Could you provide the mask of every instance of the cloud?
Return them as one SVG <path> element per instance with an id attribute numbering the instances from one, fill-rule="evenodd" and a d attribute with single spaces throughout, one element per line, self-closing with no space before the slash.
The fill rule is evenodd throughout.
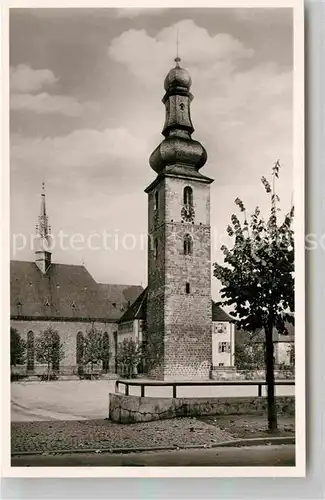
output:
<path id="1" fill-rule="evenodd" d="M 221 64 L 229 64 L 229 60 L 234 61 L 253 57 L 254 50 L 244 45 L 241 41 L 226 33 L 220 33 L 212 37 L 206 29 L 198 26 L 191 20 L 184 20 L 160 31 L 155 38 L 150 36 L 143 30 L 136 30 L 132 29 L 124 32 L 118 37 L 113 39 L 108 49 L 108 54 L 110 58 L 127 66 L 128 70 L 138 79 L 147 86 L 155 84 L 163 78 L 175 55 L 175 48 L 176 34 L 178 29 L 180 44 L 180 55 L 188 67 L 205 69 L 218 68 Z"/>
<path id="2" fill-rule="evenodd" d="M 87 102 L 82 103 L 72 96 L 53 94 L 46 92 L 39 92 L 43 87 L 52 86 L 59 80 L 50 69 L 36 70 L 27 65 L 22 64 L 11 68 L 10 73 L 10 85 L 11 89 L 10 102 L 10 109 L 13 111 L 26 111 L 35 113 L 40 115 L 53 114 L 58 114 L 69 117 L 79 117 L 86 111 L 91 111 L 96 105 L 95 103 Z"/>
<path id="3" fill-rule="evenodd" d="M 83 111 L 83 106 L 73 97 L 61 95 L 51 95 L 47 93 L 42 93 L 38 94 L 13 94 L 11 97 L 10 104 L 11 110 L 15 111 L 20 110 L 31 111 L 40 114 L 60 114 L 71 117 L 80 116 Z"/>
<path id="4" fill-rule="evenodd" d="M 12 92 L 20 92 L 24 93 L 33 92 L 41 90 L 44 86 L 48 85 L 52 85 L 56 83 L 58 79 L 50 69 L 44 69 L 36 70 L 25 64 L 20 64 L 20 65 L 10 68 L 10 87 Z"/>
<path id="5" fill-rule="evenodd" d="M 183 66 L 189 70 L 193 81 L 192 91 L 195 98 L 192 105 L 192 119 L 196 130 L 195 137 L 203 142 L 207 149 L 209 159 L 204 171 L 217 179 L 218 183 L 226 184 L 247 182 L 247 176 L 255 176 L 256 181 L 266 173 L 275 160 L 279 157 L 288 165 L 287 174 L 290 178 L 292 162 L 292 71 L 282 71 L 273 61 L 256 64 L 254 58 L 255 52 L 240 40 L 227 33 L 212 35 L 205 29 L 197 25 L 191 20 L 185 20 L 162 30 L 152 37 L 145 30 L 127 30 L 112 41 L 108 49 L 109 56 L 123 64 L 139 83 L 145 87 L 147 100 L 161 88 L 165 76 L 170 66 L 175 47 L 175 35 L 178 27 L 181 43 L 180 52 L 184 62 Z"/>
<path id="6" fill-rule="evenodd" d="M 119 8 L 117 9 L 116 10 L 116 17 L 121 18 L 128 18 L 132 19 L 141 15 L 158 15 L 162 13 L 160 12 L 166 11 L 166 9 L 160 8 Z"/>
<path id="7" fill-rule="evenodd" d="M 115 178 L 118 185 L 121 176 L 128 172 L 133 183 L 137 172 L 137 168 L 147 154 L 147 144 L 145 138 L 134 134 L 126 128 L 115 128 L 98 131 L 90 129 L 76 130 L 67 135 L 58 137 L 35 138 L 13 135 L 11 141 L 11 159 L 12 169 L 18 173 L 27 170 L 36 172 L 46 164 L 47 169 L 64 183 L 69 172 L 81 172 L 86 182 L 99 176 L 106 176 L 106 179 Z"/>

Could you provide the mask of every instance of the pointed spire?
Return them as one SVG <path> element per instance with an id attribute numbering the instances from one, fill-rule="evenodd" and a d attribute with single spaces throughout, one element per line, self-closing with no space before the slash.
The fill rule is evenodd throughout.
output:
<path id="1" fill-rule="evenodd" d="M 38 217 L 38 224 L 36 224 L 36 231 L 38 238 L 38 250 L 35 251 L 35 261 L 37 265 L 43 274 L 46 273 L 51 264 L 51 253 L 49 250 L 50 238 L 51 232 L 51 228 L 48 221 L 48 217 L 46 211 L 45 181 L 42 182 L 41 198 L 40 213 Z"/>
<path id="2" fill-rule="evenodd" d="M 45 183 L 43 180 L 42 185 L 41 200 L 40 213 L 40 214 L 38 218 L 38 223 L 36 226 L 36 231 L 39 237 L 43 239 L 48 240 L 49 237 L 51 233 L 51 228 L 48 222 L 48 217 L 46 213 L 46 206 L 45 187 Z"/>

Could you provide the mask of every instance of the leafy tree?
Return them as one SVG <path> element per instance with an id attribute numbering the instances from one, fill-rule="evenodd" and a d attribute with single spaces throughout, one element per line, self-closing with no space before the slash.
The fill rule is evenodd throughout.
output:
<path id="1" fill-rule="evenodd" d="M 286 348 L 286 352 L 288 356 L 289 360 L 289 362 L 283 362 L 279 364 L 279 368 L 287 378 L 293 378 L 295 374 L 295 346 L 293 342 L 291 343 Z"/>
<path id="2" fill-rule="evenodd" d="M 21 337 L 17 329 L 10 327 L 10 365 L 13 366 L 19 365 L 25 363 L 26 351 L 26 343 Z"/>
<path id="3" fill-rule="evenodd" d="M 265 348 L 264 343 L 255 341 L 256 335 L 252 332 L 247 332 L 245 337 L 240 343 L 236 344 L 235 351 L 235 364 L 237 369 L 242 370 L 256 370 L 263 369 L 265 365 Z"/>
<path id="4" fill-rule="evenodd" d="M 109 369 L 109 362 L 111 358 L 111 352 L 108 334 L 106 333 L 105 332 L 102 338 L 102 357 L 103 367 L 105 366 L 106 373 Z"/>
<path id="5" fill-rule="evenodd" d="M 138 365 L 142 360 L 142 351 L 140 343 L 136 342 L 131 339 L 124 339 L 123 342 L 119 343 L 117 352 L 116 356 L 117 362 L 126 372 L 127 377 L 130 378 L 133 376 Z"/>
<path id="6" fill-rule="evenodd" d="M 35 356 L 37 361 L 41 363 L 47 364 L 47 380 L 50 380 L 51 376 L 51 372 L 58 371 L 60 362 L 64 357 L 64 349 L 58 333 L 55 329 L 50 326 L 44 331 L 36 338 L 35 347 Z"/>
<path id="7" fill-rule="evenodd" d="M 222 285 L 221 294 L 224 304 L 235 307 L 232 313 L 237 319 L 237 327 L 247 331 L 254 331 L 259 328 L 263 328 L 265 333 L 266 361 L 266 380 L 268 392 L 268 425 L 270 430 L 277 429 L 277 417 L 275 401 L 274 382 L 273 329 L 276 328 L 281 333 L 288 333 L 285 326 L 286 322 L 294 323 L 294 237 L 292 228 L 294 215 L 293 206 L 280 223 L 278 206 L 279 198 L 275 191 L 275 181 L 279 174 L 280 164 L 278 160 L 272 168 L 272 186 L 265 177 L 262 177 L 262 183 L 270 200 L 270 214 L 267 220 L 262 217 L 258 206 L 248 220 L 243 202 L 238 197 L 235 201 L 242 214 L 242 222 L 234 213 L 231 217 L 231 223 L 227 229 L 229 237 L 233 239 L 233 245 L 230 249 L 224 245 L 220 248 L 224 255 L 224 265 L 214 263 L 214 276 L 220 280 Z"/>
<path id="8" fill-rule="evenodd" d="M 83 355 L 83 359 L 86 364 L 90 364 L 91 368 L 91 378 L 93 378 L 94 366 L 104 359 L 107 359 L 108 352 L 109 346 L 107 348 L 107 343 L 103 341 L 103 337 L 101 333 L 93 324 L 86 335 L 84 340 Z"/>

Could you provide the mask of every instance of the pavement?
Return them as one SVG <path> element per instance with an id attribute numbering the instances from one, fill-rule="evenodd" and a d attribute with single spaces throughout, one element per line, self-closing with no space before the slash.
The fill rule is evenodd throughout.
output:
<path id="1" fill-rule="evenodd" d="M 91 381 L 67 380 L 46 382 L 33 381 L 11 383 L 11 422 L 18 422 L 54 420 L 66 420 L 101 419 L 109 417 L 109 393 L 115 393 L 115 380 L 95 380 Z M 202 397 L 233 396 L 249 396 L 256 395 L 257 387 L 215 386 L 207 387 L 178 387 L 178 397 L 198 396 Z M 171 397 L 170 387 L 151 387 L 146 389 L 146 395 L 151 396 Z M 280 395 L 294 395 L 294 386 L 279 386 L 276 391 Z M 132 387 L 129 394 L 140 395 L 140 387 Z"/>
<path id="2" fill-rule="evenodd" d="M 198 466 L 247 466 L 251 467 L 287 466 L 295 466 L 295 445 L 266 445 L 236 448 L 232 447 L 224 448 L 194 449 L 170 451 L 162 451 L 121 454 L 99 453 L 75 453 L 60 455 L 43 455 L 13 456 L 10 463 L 14 467 L 83 467 L 91 466 L 95 467 L 144 466 L 154 467 L 165 466 L 169 467 Z"/>
<path id="3" fill-rule="evenodd" d="M 69 381 L 27 382 L 11 383 L 11 422 L 18 422 L 58 420 L 71 420 L 98 419 L 107 418 L 109 413 L 109 392 L 115 392 L 115 380 L 86 381 L 73 380 Z"/>

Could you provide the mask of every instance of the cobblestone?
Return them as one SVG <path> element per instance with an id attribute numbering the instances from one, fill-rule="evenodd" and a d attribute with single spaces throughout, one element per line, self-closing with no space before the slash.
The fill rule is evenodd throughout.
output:
<path id="1" fill-rule="evenodd" d="M 191 418 L 182 418 L 178 419 L 139 423 L 128 425 L 115 424 L 107 420 L 61 421 L 25 422 L 12 423 L 11 430 L 11 452 L 28 452 L 32 451 L 43 452 L 52 452 L 65 449 L 72 449 L 93 448 L 97 450 L 104 449 L 154 447 L 167 447 L 171 446 L 182 447 L 186 445 L 198 446 L 214 444 L 234 439 L 229 433 L 207 423 Z"/>

